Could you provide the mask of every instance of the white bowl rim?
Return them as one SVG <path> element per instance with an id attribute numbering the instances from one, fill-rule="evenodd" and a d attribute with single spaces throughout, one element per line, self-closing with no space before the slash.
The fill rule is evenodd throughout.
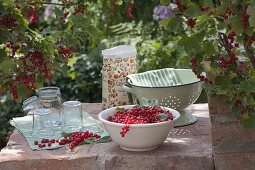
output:
<path id="1" fill-rule="evenodd" d="M 170 108 L 161 106 L 159 106 L 171 111 L 174 117 L 174 119 L 172 120 L 165 121 L 157 123 L 141 124 L 131 124 L 128 126 L 133 127 L 149 127 L 158 126 L 162 126 L 171 122 L 175 122 L 180 116 L 180 114 L 177 110 Z M 98 119 L 102 122 L 106 124 L 114 126 L 118 126 L 122 127 L 126 125 L 127 124 L 119 123 L 111 122 L 107 120 L 102 118 L 102 114 L 107 111 L 111 109 L 111 110 L 113 109 L 126 107 L 131 108 L 135 106 L 138 106 L 136 105 L 124 105 L 122 106 L 112 107 L 104 110 L 99 113 L 98 115 Z"/>

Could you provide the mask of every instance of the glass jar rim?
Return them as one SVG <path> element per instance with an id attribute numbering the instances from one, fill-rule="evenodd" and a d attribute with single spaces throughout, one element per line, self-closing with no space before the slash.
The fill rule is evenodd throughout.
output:
<path id="1" fill-rule="evenodd" d="M 39 89 L 38 94 L 42 94 L 53 93 L 60 94 L 60 88 L 58 87 L 52 86 L 48 86 L 50 87 L 43 87 Z"/>
<path id="2" fill-rule="evenodd" d="M 52 86 L 48 86 L 50 87 L 44 87 L 39 89 L 38 94 L 39 98 L 47 100 L 51 100 L 49 99 L 55 98 L 61 95 L 60 90 L 60 88 L 58 87 Z"/>
<path id="3" fill-rule="evenodd" d="M 77 106 L 81 105 L 81 102 L 79 101 L 65 101 L 63 104 L 63 106 Z"/>

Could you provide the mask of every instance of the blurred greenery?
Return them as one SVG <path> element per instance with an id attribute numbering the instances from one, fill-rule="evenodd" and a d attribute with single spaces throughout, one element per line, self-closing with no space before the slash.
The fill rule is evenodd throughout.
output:
<path id="1" fill-rule="evenodd" d="M 6 145 L 6 143 L 11 131 L 14 129 L 9 123 L 9 120 L 15 117 L 23 116 L 24 114 L 25 113 L 21 111 L 21 104 L 13 101 L 10 96 L 6 94 L 7 95 L 2 95 L 0 98 L 0 148 L 1 148 Z"/>
<path id="2" fill-rule="evenodd" d="M 138 67 L 138 71 L 141 72 L 149 70 L 169 67 L 180 68 L 191 68 L 184 51 L 177 43 L 179 37 L 159 26 L 159 22 L 154 20 L 152 16 L 154 7 L 159 4 L 159 1 L 153 1 L 135 0 L 133 12 L 134 19 L 128 19 L 126 15 L 126 5 L 116 6 L 114 12 L 109 12 L 110 2 L 106 1 L 99 2 L 98 5 L 103 7 L 101 11 L 97 9 L 95 12 L 95 17 L 91 18 L 91 22 L 97 26 L 98 30 L 95 39 L 88 39 L 84 38 L 84 44 L 75 55 L 75 56 L 69 63 L 69 68 L 60 72 L 56 72 L 55 81 L 45 83 L 45 86 L 51 85 L 60 87 L 62 95 L 64 100 L 78 100 L 82 102 L 101 102 L 102 89 L 101 76 L 102 59 L 101 50 L 122 44 L 129 44 L 135 46 L 138 52 L 137 57 Z M 2 146 L 4 146 L 6 133 L 12 129 L 8 122 L 12 117 L 20 116 L 24 113 L 20 110 L 21 103 L 14 103 L 8 96 L 4 96 L 5 100 L 1 100 L 0 125 L 0 139 Z M 205 102 L 205 96 L 201 99 L 198 102 Z M 48 30 L 55 29 L 48 26 Z M 53 20 L 47 22 L 57 22 Z"/>

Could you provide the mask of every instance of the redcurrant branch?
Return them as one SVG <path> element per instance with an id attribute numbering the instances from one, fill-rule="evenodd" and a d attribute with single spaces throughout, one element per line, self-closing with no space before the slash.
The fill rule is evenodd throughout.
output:
<path id="1" fill-rule="evenodd" d="M 8 75 L 9 76 L 3 76 L 0 72 L 0 81 L 3 82 L 7 80 L 9 80 L 13 77 Z"/>
<path id="2" fill-rule="evenodd" d="M 216 20 L 220 22 L 224 22 L 224 18 L 220 16 L 215 16 Z"/>
<path id="3" fill-rule="evenodd" d="M 223 33 L 220 33 L 219 31 L 218 35 L 221 41 L 222 46 L 224 47 L 230 57 L 230 55 L 231 51 L 230 46 L 228 42 L 228 40 L 227 36 Z"/>
<path id="4" fill-rule="evenodd" d="M 253 36 L 249 37 L 245 34 L 244 37 L 244 48 L 249 57 L 252 64 L 255 69 L 255 62 L 254 53 L 251 47 L 252 42 L 251 44 L 250 42 L 252 41 Z"/>
<path id="5" fill-rule="evenodd" d="M 220 38 L 220 43 L 222 47 L 225 47 L 225 44 L 223 39 L 220 32 L 219 34 L 218 32 L 219 40 Z"/>
<path id="6" fill-rule="evenodd" d="M 80 4 L 81 3 L 70 3 L 66 4 L 58 3 L 46 2 L 41 3 L 44 5 L 51 5 L 64 6 L 72 6 Z"/>
<path id="7" fill-rule="evenodd" d="M 78 3 L 71 3 L 71 2 L 67 4 L 61 3 L 47 2 L 43 2 L 37 3 L 39 2 L 35 3 L 37 2 L 33 2 L 31 3 L 26 4 L 29 5 L 36 5 L 40 4 L 44 5 L 48 5 L 63 6 L 72 6 L 81 4 L 77 2 Z M 16 1 L 16 3 L 21 2 L 23 1 Z"/>

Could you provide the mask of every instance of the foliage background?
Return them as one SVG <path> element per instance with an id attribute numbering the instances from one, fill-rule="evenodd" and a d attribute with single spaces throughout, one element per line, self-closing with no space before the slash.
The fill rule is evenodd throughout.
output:
<path id="1" fill-rule="evenodd" d="M 65 70 L 59 71 L 55 73 L 55 79 L 50 82 L 45 82 L 45 86 L 51 85 L 60 87 L 62 95 L 64 100 L 79 100 L 82 102 L 101 102 L 101 97 L 102 93 L 101 86 L 101 69 L 102 63 L 101 50 L 122 44 L 129 44 L 135 46 L 138 52 L 137 58 L 138 66 L 138 71 L 141 72 L 154 69 L 170 67 L 181 68 L 189 68 L 191 67 L 183 49 L 177 45 L 177 40 L 180 38 L 170 31 L 164 30 L 159 26 L 159 22 L 153 19 L 153 9 L 161 2 L 152 0 L 134 0 L 133 19 L 129 19 L 127 16 L 127 4 L 123 4 L 122 6 L 115 6 L 114 12 L 110 10 L 112 1 L 98 1 L 97 6 L 99 7 L 94 10 L 94 14 L 90 22 L 98 29 L 95 33 L 95 39 L 91 39 L 90 37 L 83 37 L 82 46 L 69 63 L 69 67 Z M 8 122 L 11 118 L 24 115 L 21 109 L 21 103 L 13 102 L 7 94 L 3 94 L 0 101 L 0 148 L 5 145 L 7 133 L 13 129 Z M 56 20 L 47 20 L 47 30 L 54 30 L 56 24 L 52 24 Z M 43 26 L 46 21 L 40 21 L 39 27 Z M 198 102 L 206 101 L 203 99 Z M 42 11 L 39 15 L 43 15 Z"/>

